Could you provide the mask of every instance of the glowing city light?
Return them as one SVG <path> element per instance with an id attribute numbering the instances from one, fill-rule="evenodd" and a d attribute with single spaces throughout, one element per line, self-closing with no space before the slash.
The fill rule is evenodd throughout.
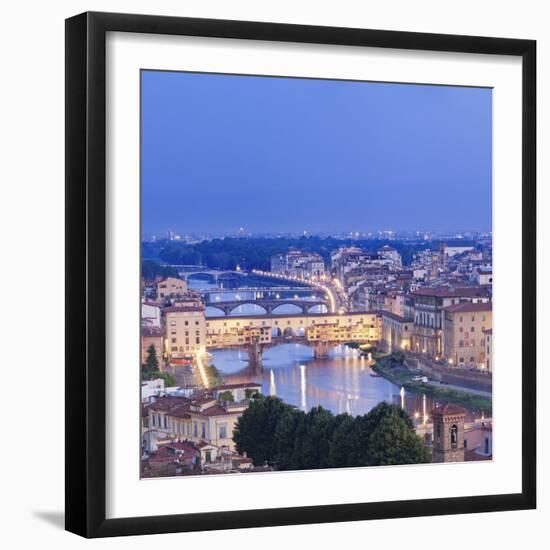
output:
<path id="1" fill-rule="evenodd" d="M 307 409 L 306 394 L 306 366 L 304 365 L 300 365 L 301 390 L 301 406 L 302 410 L 306 411 Z"/>

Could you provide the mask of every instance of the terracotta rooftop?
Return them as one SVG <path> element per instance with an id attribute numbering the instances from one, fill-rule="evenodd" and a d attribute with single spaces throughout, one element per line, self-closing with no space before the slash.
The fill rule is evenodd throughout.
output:
<path id="1" fill-rule="evenodd" d="M 230 414 L 223 406 L 219 405 L 215 405 L 206 409 L 202 410 L 200 414 L 207 416 L 216 416 L 221 415 Z"/>
<path id="2" fill-rule="evenodd" d="M 214 390 L 226 390 L 244 388 L 261 388 L 262 386 L 261 384 L 252 382 L 245 382 L 241 383 L 237 383 L 220 385 L 210 389 Z"/>
<path id="3" fill-rule="evenodd" d="M 396 321 L 403 323 L 412 323 L 413 321 L 389 311 L 384 310 L 380 310 L 380 315 L 384 317 L 387 317 Z"/>
<path id="4" fill-rule="evenodd" d="M 430 415 L 447 415 L 466 414 L 466 410 L 462 407 L 459 406 L 452 403 L 447 403 L 437 407 L 436 407 L 430 411 Z"/>
<path id="5" fill-rule="evenodd" d="M 448 312 L 475 312 L 492 311 L 492 303 L 482 303 L 464 302 L 462 303 L 456 304 L 442 308 Z"/>
<path id="6" fill-rule="evenodd" d="M 204 306 L 200 305 L 202 306 L 172 306 L 168 307 L 163 310 L 164 313 L 170 313 L 175 312 L 173 313 L 182 312 L 200 312 L 204 311 Z"/>
<path id="7" fill-rule="evenodd" d="M 142 325 L 141 328 L 141 336 L 144 337 L 160 337 L 162 336 L 162 332 L 160 328 L 158 327 L 146 325 Z"/>
<path id="8" fill-rule="evenodd" d="M 450 297 L 489 297 L 489 292 L 486 286 L 469 286 L 467 287 L 423 287 L 411 293 L 411 295 L 416 296 Z"/>

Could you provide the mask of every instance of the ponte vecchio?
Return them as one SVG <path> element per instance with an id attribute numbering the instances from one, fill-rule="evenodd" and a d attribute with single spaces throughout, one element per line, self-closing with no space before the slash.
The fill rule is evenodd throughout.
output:
<path id="1" fill-rule="evenodd" d="M 364 343 L 375 343 L 380 339 L 381 327 L 381 319 L 377 312 L 352 312 L 342 314 L 332 313 L 232 316 L 208 317 L 206 321 L 206 349 L 237 348 L 246 348 L 249 354 L 249 365 L 254 368 L 261 368 L 263 350 L 271 346 L 292 342 L 301 343 L 312 347 L 316 358 L 326 357 L 331 349 L 340 344 L 349 342 Z"/>

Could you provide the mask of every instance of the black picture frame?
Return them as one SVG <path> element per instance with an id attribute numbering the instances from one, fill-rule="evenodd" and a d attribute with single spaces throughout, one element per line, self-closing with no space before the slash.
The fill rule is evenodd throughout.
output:
<path id="1" fill-rule="evenodd" d="M 87 537 L 98 537 L 332 522 L 529 509 L 536 507 L 536 142 L 536 42 L 532 40 L 450 35 L 204 19 L 89 12 L 66 19 L 66 530 Z M 453 498 L 301 507 L 106 519 L 106 440 L 106 375 L 105 366 L 106 344 L 106 151 L 106 35 L 108 31 L 196 36 L 340 45 L 346 45 L 520 56 L 523 66 L 522 175 L 522 300 L 522 489 L 521 493 Z"/>

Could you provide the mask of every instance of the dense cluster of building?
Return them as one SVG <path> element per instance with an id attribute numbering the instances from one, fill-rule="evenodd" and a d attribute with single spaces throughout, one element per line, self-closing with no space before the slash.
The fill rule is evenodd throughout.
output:
<path id="1" fill-rule="evenodd" d="M 204 368 L 209 349 L 239 347 L 255 351 L 288 338 L 299 339 L 314 348 L 316 356 L 324 357 L 332 345 L 350 342 L 369 343 L 386 352 L 403 351 L 446 369 L 492 372 L 492 247 L 489 239 L 472 246 L 440 246 L 416 253 L 406 268 L 397 249 L 386 245 L 374 251 L 345 246 L 333 252 L 327 265 L 319 254 L 292 250 L 271 259 L 272 273 L 315 284 L 334 285 L 347 299 L 348 309 L 329 313 L 311 313 L 207 317 L 203 298 L 188 288 L 185 280 L 173 277 L 143 282 L 141 332 L 142 363 L 146 362 L 153 346 L 160 371 L 186 363 L 198 372 L 194 387 L 165 387 L 163 380 L 144 380 L 142 387 L 142 466 L 144 476 L 250 471 L 253 467 L 250 459 L 237 453 L 233 441 L 233 427 L 248 405 L 251 393 L 260 389 L 260 384 L 214 385 L 205 383 Z M 460 440 L 476 442 L 477 455 L 491 456 L 491 424 L 484 423 L 474 429 L 461 427 Z M 458 414 L 450 410 L 441 414 Z"/>
<path id="2" fill-rule="evenodd" d="M 206 390 L 197 390 L 191 393 L 183 391 L 179 388 L 165 388 L 162 379 L 142 382 L 142 475 L 148 477 L 174 475 L 188 475 L 206 473 L 228 473 L 254 470 L 251 459 L 237 453 L 233 440 L 233 429 L 242 412 L 246 409 L 253 394 L 261 388 L 261 384 L 251 383 L 220 385 Z"/>
<path id="3" fill-rule="evenodd" d="M 320 280 L 324 278 L 325 272 L 324 261 L 320 254 L 291 249 L 288 252 L 276 255 L 271 258 L 271 272 L 284 275 L 291 277 L 295 277 L 302 278 L 306 280 Z"/>
<path id="4" fill-rule="evenodd" d="M 398 251 L 387 245 L 373 254 L 357 248 L 341 248 L 331 255 L 331 269 L 349 297 L 352 309 L 356 311 L 377 311 L 381 317 L 380 343 L 387 351 L 404 350 L 426 355 L 436 361 L 444 361 L 451 366 L 492 370 L 491 354 L 492 340 L 492 247 L 489 240 L 476 246 L 446 246 L 442 242 L 436 252 L 430 249 L 416 254 L 410 266 L 404 269 Z"/>

